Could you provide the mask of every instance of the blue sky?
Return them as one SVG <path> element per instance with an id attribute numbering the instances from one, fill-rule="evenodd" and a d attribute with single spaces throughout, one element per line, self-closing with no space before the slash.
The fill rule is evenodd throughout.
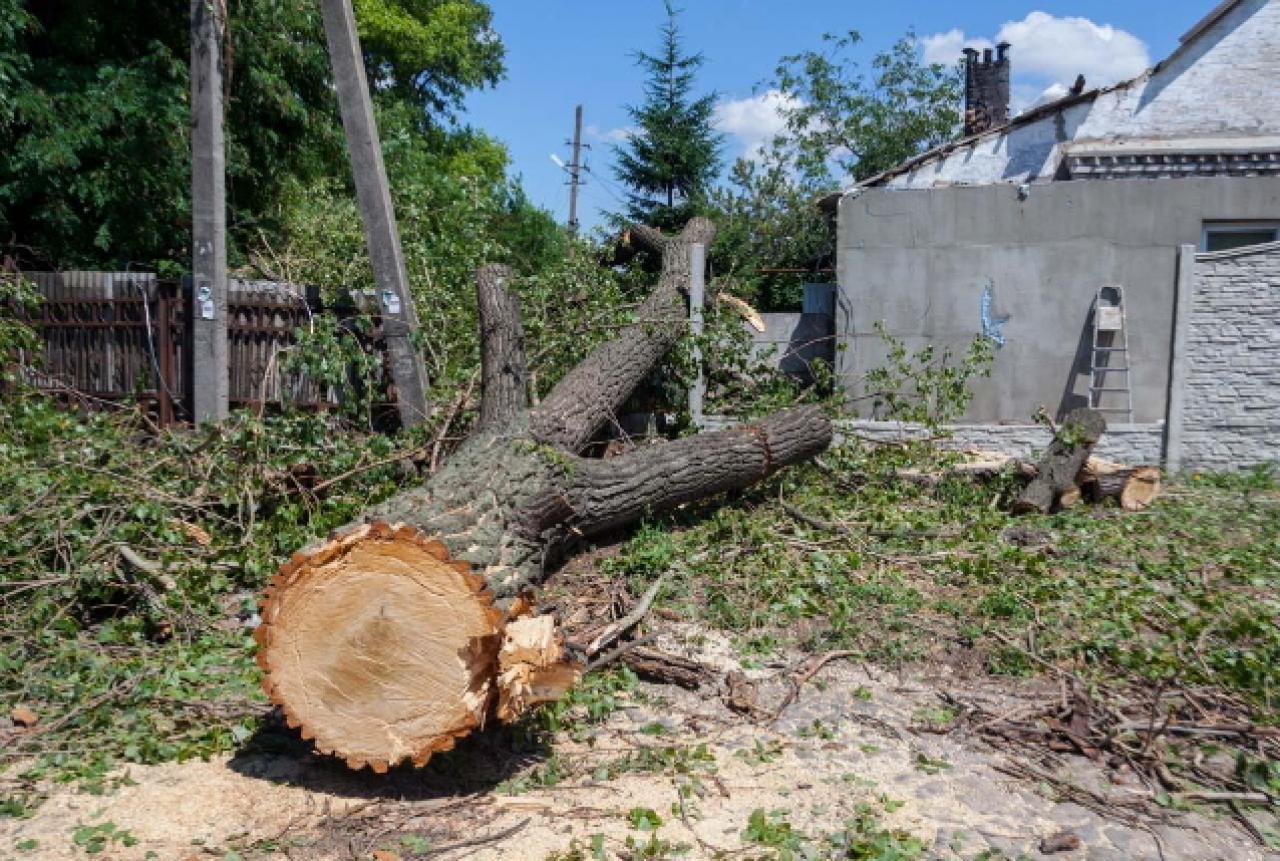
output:
<path id="1" fill-rule="evenodd" d="M 1174 50 L 1179 36 L 1205 15 L 1218 0 L 1079 0 L 1075 2 L 943 2 L 939 0 L 870 3 L 817 0 L 684 0 L 679 21 L 686 47 L 706 55 L 700 85 L 719 94 L 719 126 L 728 135 L 725 156 L 733 159 L 767 136 L 777 123 L 773 99 L 763 86 L 781 56 L 819 46 L 823 32 L 857 29 L 863 34 L 864 61 L 913 28 L 930 59 L 955 59 L 966 43 L 981 46 L 1002 37 L 1013 43 L 1014 104 L 1026 106 L 1051 87 L 1068 84 L 1083 72 L 1092 86 L 1130 77 Z M 507 77 L 497 88 L 471 95 L 465 121 L 504 141 L 532 199 L 563 221 L 567 218 L 568 191 L 563 171 L 551 161 L 552 152 L 566 160 L 575 104 L 583 104 L 592 173 L 580 199 L 580 218 L 588 229 L 598 223 L 600 211 L 618 208 L 621 190 L 612 174 L 612 146 L 629 125 L 625 105 L 640 102 L 643 77 L 634 62 L 634 50 L 656 48 L 664 12 L 661 0 L 593 0 L 492 0 L 496 27 L 507 48 Z"/>

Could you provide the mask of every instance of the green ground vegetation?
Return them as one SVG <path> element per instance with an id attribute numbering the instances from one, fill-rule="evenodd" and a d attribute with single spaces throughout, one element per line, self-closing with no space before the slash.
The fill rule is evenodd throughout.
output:
<path id="1" fill-rule="evenodd" d="M 1003 510 L 1018 485 L 1012 477 L 991 483 L 943 477 L 934 489 L 896 477 L 906 468 L 945 471 L 946 456 L 918 447 L 852 443 L 725 504 L 721 501 L 648 522 L 606 565 L 641 584 L 666 571 L 668 601 L 688 615 L 737 633 L 747 647 L 764 651 L 786 644 L 811 648 L 861 648 L 868 658 L 899 665 L 928 660 L 973 660 L 991 674 L 1030 675 L 1057 664 L 1089 677 L 1214 686 L 1248 700 L 1262 721 L 1280 719 L 1280 631 L 1276 590 L 1280 583 L 1280 491 L 1269 472 L 1183 477 L 1148 511 L 1130 514 L 1113 507 L 1085 507 L 1043 517 L 1013 518 Z"/>

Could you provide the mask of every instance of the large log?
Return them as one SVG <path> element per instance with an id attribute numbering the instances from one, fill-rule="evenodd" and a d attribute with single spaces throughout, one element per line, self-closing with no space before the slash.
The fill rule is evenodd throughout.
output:
<path id="1" fill-rule="evenodd" d="M 632 232 L 660 252 L 665 266 L 654 294 L 641 307 L 637 320 L 572 370 L 533 411 L 525 409 L 523 336 L 517 299 L 506 289 L 509 271 L 488 266 L 476 275 L 482 342 L 482 417 L 477 430 L 423 486 L 404 491 L 365 513 L 358 521 L 295 555 L 277 574 L 264 600 L 257 637 L 266 693 L 319 749 L 380 771 L 405 760 L 420 764 L 484 723 L 490 713 L 509 721 L 533 704 L 555 698 L 574 682 L 580 668 L 567 659 L 554 620 L 527 616 L 533 591 L 545 575 L 548 559 L 579 537 L 601 534 L 655 512 L 752 483 L 824 450 L 831 441 L 831 423 L 815 406 L 789 410 L 745 426 L 646 447 L 603 461 L 578 457 L 578 453 L 679 338 L 686 319 L 681 290 L 688 280 L 688 245 L 710 242 L 715 230 L 707 220 L 695 219 L 680 235 L 668 238 L 646 228 Z"/>
<path id="2" fill-rule="evenodd" d="M 1076 480 L 1084 498 L 1091 502 L 1097 503 L 1114 498 L 1125 511 L 1141 511 L 1148 507 L 1162 491 L 1162 474 L 1158 467 L 1150 466 L 1131 466 L 1090 457 L 1079 473 Z"/>
<path id="3" fill-rule="evenodd" d="M 1025 487 L 1012 506 L 1013 513 L 1049 513 L 1061 495 L 1076 488 L 1076 478 L 1107 426 L 1104 417 L 1096 411 L 1088 408 L 1080 408 L 1069 413 L 1056 432 L 1053 440 L 1037 466 L 1037 475 Z"/>

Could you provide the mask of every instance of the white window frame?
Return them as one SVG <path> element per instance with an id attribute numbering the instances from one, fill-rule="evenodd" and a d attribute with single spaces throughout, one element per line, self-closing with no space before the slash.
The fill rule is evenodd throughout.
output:
<path id="1" fill-rule="evenodd" d="M 1227 233 L 1243 233 L 1270 230 L 1274 233 L 1272 241 L 1280 241 L 1280 221 L 1222 221 L 1220 222 L 1203 222 L 1202 229 L 1200 251 L 1205 253 L 1208 249 L 1208 242 L 1210 234 Z"/>

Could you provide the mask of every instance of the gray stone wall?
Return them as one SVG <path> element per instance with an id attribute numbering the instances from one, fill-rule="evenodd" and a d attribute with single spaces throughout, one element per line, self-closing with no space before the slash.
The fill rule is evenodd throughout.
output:
<path id="1" fill-rule="evenodd" d="M 1035 458 L 1047 448 L 1053 435 L 1043 425 L 1025 424 L 965 424 L 948 426 L 945 430 L 948 436 L 938 442 L 944 447 L 955 449 L 975 449 L 1005 453 L 1030 459 Z M 1157 464 L 1161 463 L 1164 432 L 1164 423 L 1120 424 L 1111 425 L 1095 450 L 1098 456 L 1123 463 L 1138 464 Z M 893 422 L 854 420 L 839 423 L 837 432 L 840 437 L 887 442 L 921 438 L 929 434 L 922 426 Z"/>
<path id="2" fill-rule="evenodd" d="M 759 332 L 744 322 L 743 328 L 752 339 L 752 348 L 755 358 L 784 372 L 806 378 L 812 375 L 812 363 L 819 359 L 830 365 L 834 362 L 835 352 L 834 322 L 831 314 L 789 313 L 766 313 L 760 315 L 766 326 L 765 332 Z"/>
<path id="3" fill-rule="evenodd" d="M 1280 242 L 1237 251 L 1197 255 L 1193 285 L 1184 332 L 1185 341 L 1182 428 L 1182 468 L 1187 469 L 1235 469 L 1280 460 L 1280 310 Z"/>

